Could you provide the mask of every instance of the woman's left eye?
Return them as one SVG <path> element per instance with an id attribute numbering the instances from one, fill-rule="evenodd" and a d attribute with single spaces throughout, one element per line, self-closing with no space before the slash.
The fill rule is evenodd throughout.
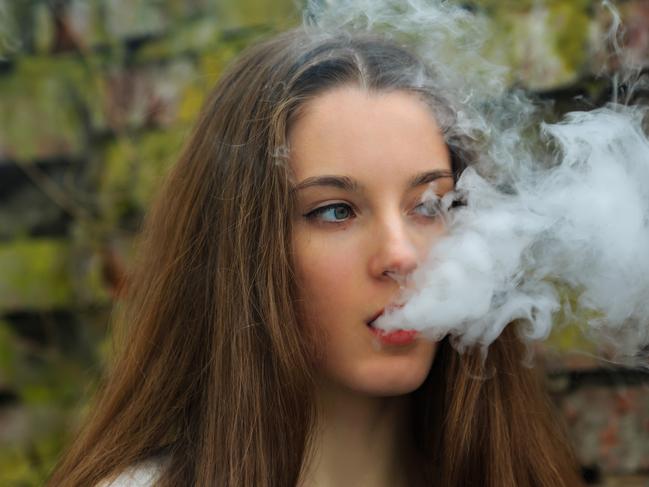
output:
<path id="1" fill-rule="evenodd" d="M 432 219 L 438 217 L 440 213 L 438 201 L 436 200 L 427 200 L 418 205 L 414 208 L 414 212 L 424 217 Z"/>
<path id="2" fill-rule="evenodd" d="M 335 203 L 315 209 L 305 215 L 306 219 L 316 219 L 328 223 L 338 223 L 343 222 L 355 216 L 353 209 L 349 205 L 342 203 Z"/>

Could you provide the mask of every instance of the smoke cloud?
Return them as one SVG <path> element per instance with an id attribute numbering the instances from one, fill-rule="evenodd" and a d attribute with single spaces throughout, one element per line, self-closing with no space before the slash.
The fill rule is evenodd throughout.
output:
<path id="1" fill-rule="evenodd" d="M 304 21 L 326 29 L 348 28 L 375 31 L 409 44 L 440 77 L 440 90 L 454 103 L 458 117 L 451 130 L 484 142 L 479 162 L 461 175 L 454 192 L 439 200 L 429 191 L 427 199 L 440 208 L 448 224 L 448 233 L 434 244 L 427 258 L 409 278 L 400 300 L 405 306 L 388 310 L 374 325 L 387 330 L 402 328 L 420 330 L 423 335 L 437 340 L 450 334 L 457 349 L 479 344 L 485 351 L 511 321 L 521 320 L 520 332 L 530 341 L 548 337 L 558 312 L 579 316 L 586 335 L 614 349 L 618 360 L 641 362 L 649 344 L 649 143 L 642 127 L 645 109 L 614 102 L 593 111 L 568 113 L 559 123 L 542 123 L 540 109 L 523 93 L 507 89 L 506 70 L 480 55 L 490 28 L 488 19 L 447 2 L 414 0 L 406 1 L 349 0 L 311 3 Z M 614 8 L 605 1 L 613 17 L 610 41 L 615 48 L 620 20 Z M 467 203 L 462 206 L 451 205 L 459 196 Z M 621 81 L 632 87 L 628 70 Z"/>

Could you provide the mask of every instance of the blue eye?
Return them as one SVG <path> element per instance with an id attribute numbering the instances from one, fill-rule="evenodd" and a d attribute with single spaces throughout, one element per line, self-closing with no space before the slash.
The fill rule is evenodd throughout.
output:
<path id="1" fill-rule="evenodd" d="M 318 219 L 328 223 L 339 223 L 347 220 L 355 216 L 353 210 L 349 205 L 341 203 L 334 203 L 336 204 L 327 205 L 313 210 L 304 216 L 308 219 Z"/>
<path id="2" fill-rule="evenodd" d="M 427 218 L 433 219 L 438 217 L 440 215 L 439 202 L 438 200 L 427 200 L 415 207 L 414 211 L 418 214 Z"/>

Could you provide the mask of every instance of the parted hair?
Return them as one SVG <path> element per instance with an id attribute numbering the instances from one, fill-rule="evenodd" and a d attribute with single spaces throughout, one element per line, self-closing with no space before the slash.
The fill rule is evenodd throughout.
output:
<path id="1" fill-rule="evenodd" d="M 292 178 L 286 160 L 291 157 L 287 133 L 305 102 L 339 85 L 353 84 L 370 91 L 406 90 L 417 94 L 431 109 L 450 149 L 455 177 L 475 158 L 471 139 L 454 129 L 455 111 L 434 74 L 416 57 L 397 43 L 365 34 L 298 28 L 251 47 L 230 65 L 208 97 L 189 139 L 147 214 L 135 259 L 114 321 L 117 352 L 77 436 L 71 443 L 48 482 L 51 487 L 88 487 L 115 476 L 141 461 L 161 454 L 165 464 L 158 486 L 286 487 L 298 484 L 317 416 L 313 394 L 316 344 L 300 325 L 296 311 L 299 290 L 295 283 L 291 252 Z M 412 395 L 411 420 L 413 449 L 410 486 L 571 487 L 581 485 L 568 441 L 546 395 L 539 372 L 523 365 L 525 349 L 512 323 L 491 346 L 485 361 L 478 349 L 459 354 L 445 338 L 441 343 L 427 379 Z"/>

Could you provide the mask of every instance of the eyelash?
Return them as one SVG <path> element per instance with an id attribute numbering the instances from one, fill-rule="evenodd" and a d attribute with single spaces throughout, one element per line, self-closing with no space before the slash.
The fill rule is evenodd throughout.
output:
<path id="1" fill-rule="evenodd" d="M 320 220 L 324 223 L 331 224 L 340 224 L 355 216 L 354 210 L 352 209 L 350 205 L 343 203 L 335 203 L 327 205 L 314 209 L 303 216 L 309 220 L 315 220 L 320 218 L 323 214 L 329 210 L 341 207 L 349 209 L 349 210 L 353 216 L 348 218 L 344 220 L 334 221 L 330 221 Z"/>
<path id="2" fill-rule="evenodd" d="M 332 209 L 343 207 L 348 209 L 352 213 L 350 217 L 340 220 L 333 221 L 319 220 L 323 223 L 328 224 L 342 224 L 355 217 L 356 215 L 353 209 L 350 205 L 343 203 L 335 203 L 327 205 L 312 210 L 303 216 L 308 220 L 318 220 L 326 212 Z M 435 214 L 430 216 L 422 215 L 425 218 L 432 220 L 436 219 L 439 215 L 439 211 L 435 210 Z M 415 207 L 415 209 L 424 207 L 426 203 L 421 203 Z"/>

